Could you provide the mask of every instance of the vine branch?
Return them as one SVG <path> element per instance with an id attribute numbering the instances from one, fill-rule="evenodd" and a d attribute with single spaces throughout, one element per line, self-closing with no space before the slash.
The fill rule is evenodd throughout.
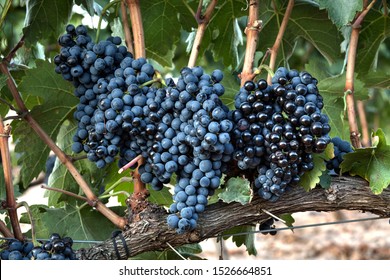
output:
<path id="1" fill-rule="evenodd" d="M 11 160 L 8 143 L 8 139 L 10 136 L 11 128 L 8 124 L 5 127 L 1 116 L 0 117 L 0 147 L 5 184 L 6 192 L 6 207 L 11 223 L 13 231 L 15 238 L 19 240 L 23 240 L 23 235 L 21 230 L 17 213 L 16 201 L 15 197 L 12 177 L 12 173 Z"/>
<path id="2" fill-rule="evenodd" d="M 13 233 L 9 230 L 5 223 L 1 220 L 0 221 L 0 232 L 4 237 L 9 238 L 14 238 L 14 237 Z"/>
<path id="3" fill-rule="evenodd" d="M 127 48 L 130 53 L 134 54 L 134 49 L 132 40 L 132 36 L 128 20 L 128 17 L 126 3 L 127 2 L 123 1 L 121 3 L 121 15 L 122 23 L 124 31 L 125 37 L 125 41 Z"/>
<path id="4" fill-rule="evenodd" d="M 262 27 L 262 21 L 258 19 L 258 0 L 251 0 L 249 4 L 249 11 L 248 22 L 245 31 L 247 38 L 245 55 L 243 69 L 240 76 L 241 80 L 241 85 L 243 85 L 246 81 L 254 79 L 253 68 L 254 60 L 258 39 L 259 33 Z"/>
<path id="5" fill-rule="evenodd" d="M 272 71 L 274 71 L 277 56 L 280 45 L 283 39 L 284 34 L 294 6 L 295 1 L 293 0 L 289 0 L 285 13 L 276 38 L 274 44 L 270 50 L 270 61 L 269 66 Z M 271 75 L 268 74 L 267 81 L 270 85 L 271 83 L 271 79 L 272 79 Z M 275 3 L 273 4 L 276 5 Z"/>
<path id="6" fill-rule="evenodd" d="M 348 49 L 347 58 L 346 80 L 345 85 L 346 102 L 351 142 L 353 147 L 357 148 L 361 148 L 360 135 L 359 130 L 357 122 L 355 109 L 354 90 L 354 78 L 356 58 L 359 37 L 361 25 L 365 16 L 375 3 L 375 0 L 373 0 L 361 13 L 357 15 L 352 25 L 352 30 Z"/>
<path id="7" fill-rule="evenodd" d="M 140 6 L 140 1 L 138 0 L 126 0 L 129 11 L 132 27 L 132 32 L 134 40 L 134 56 L 137 58 L 142 57 L 146 57 L 145 49 L 144 34 L 141 11 Z"/>
<path id="8" fill-rule="evenodd" d="M 207 8 L 204 14 L 202 16 L 202 9 L 203 1 L 201 0 L 199 3 L 198 9 L 196 15 L 195 13 L 195 18 L 198 23 L 198 26 L 195 38 L 193 44 L 188 64 L 188 67 L 193 67 L 196 65 L 196 61 L 198 57 L 201 44 L 203 38 L 205 33 L 206 28 L 211 18 L 211 16 L 216 6 L 218 1 L 216 0 L 212 0 L 207 7 Z"/>
<path id="9" fill-rule="evenodd" d="M 125 238 L 127 247 L 130 248 L 130 256 L 134 256 L 144 252 L 169 249 L 168 243 L 174 247 L 192 243 L 197 243 L 206 239 L 216 237 L 225 231 L 236 226 L 261 223 L 268 219 L 269 215 L 261 210 L 264 209 L 278 216 L 282 214 L 310 211 L 322 211 L 327 212 L 341 210 L 355 210 L 369 212 L 384 217 L 390 217 L 390 189 L 385 189 L 381 195 L 374 195 L 368 185 L 367 181 L 357 177 L 334 177 L 330 188 L 326 190 L 319 187 L 307 192 L 303 188 L 297 187 L 286 193 L 277 202 L 268 202 L 256 196 L 249 204 L 232 203 L 228 204 L 220 202 L 207 206 L 205 212 L 200 216 L 197 230 L 183 234 L 176 234 L 174 230 L 168 228 L 166 224 L 166 218 L 168 214 L 164 209 L 152 205 L 141 213 L 142 219 L 134 220 L 123 234 Z M 84 259 L 117 259 L 112 240 L 110 239 L 103 243 L 79 252 L 79 258 Z M 126 258 L 126 252 L 122 243 L 118 238 L 118 248 L 121 258 Z"/>

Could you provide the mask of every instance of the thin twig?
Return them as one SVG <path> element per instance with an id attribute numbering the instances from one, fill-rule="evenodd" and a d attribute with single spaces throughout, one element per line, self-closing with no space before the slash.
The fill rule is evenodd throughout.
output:
<path id="1" fill-rule="evenodd" d="M 167 242 L 166 244 L 180 257 L 184 260 L 188 260 L 181 255 L 183 254 L 181 254 L 171 245 Z"/>
<path id="2" fill-rule="evenodd" d="M 368 147 L 371 145 L 369 129 L 367 120 L 366 115 L 365 106 L 363 101 L 359 100 L 357 102 L 357 108 L 360 122 L 362 131 L 362 146 L 364 147 Z"/>
<path id="3" fill-rule="evenodd" d="M 274 70 L 278 53 L 279 48 L 283 38 L 290 16 L 294 6 L 295 1 L 293 0 L 289 0 L 285 13 L 276 38 L 274 44 L 270 50 L 271 51 L 269 68 L 270 67 L 273 71 Z M 267 81 L 270 85 L 272 77 L 268 75 Z"/>
<path id="4" fill-rule="evenodd" d="M 71 161 L 74 162 L 85 159 L 87 159 L 87 155 L 79 155 L 81 156 L 70 157 L 68 156 Z"/>
<path id="5" fill-rule="evenodd" d="M 4 99 L 5 98 L 0 97 L 0 102 L 4 103 L 5 104 L 12 110 L 17 112 L 17 110 L 11 103 Z"/>
<path id="6" fill-rule="evenodd" d="M 44 189 L 57 192 L 62 193 L 69 196 L 82 200 L 88 202 L 88 200 L 87 198 L 76 194 L 65 190 L 51 187 L 49 187 L 42 185 L 41 188 Z"/>
<path id="7" fill-rule="evenodd" d="M 92 191 L 88 184 L 84 179 L 68 157 L 56 144 L 48 135 L 29 113 L 29 112 L 17 88 L 14 80 L 8 69 L 6 63 L 2 62 L 0 65 L 0 71 L 8 77 L 7 81 L 7 85 L 19 109 L 24 115 L 24 119 L 37 134 L 45 144 L 49 147 L 68 170 L 89 200 L 89 204 L 95 208 L 119 228 L 123 228 L 127 223 L 126 219 L 118 215 L 111 210 L 104 204 L 98 200 L 96 196 Z"/>
<path id="8" fill-rule="evenodd" d="M 23 201 L 17 204 L 17 208 L 21 207 L 22 205 L 25 208 L 30 221 L 31 229 L 32 242 L 35 244 L 37 243 L 36 236 L 35 225 L 35 221 L 32 214 L 31 210 L 27 202 Z"/>
<path id="9" fill-rule="evenodd" d="M 8 228 L 5 223 L 1 220 L 0 221 L 0 232 L 4 237 L 9 238 L 15 238 L 13 234 Z"/>
<path id="10" fill-rule="evenodd" d="M 10 153 L 8 143 L 8 139 L 10 135 L 11 130 L 11 126 L 4 126 L 4 124 L 1 115 L 0 118 L 0 147 L 5 184 L 6 192 L 6 207 L 11 223 L 14 235 L 18 240 L 23 240 L 23 235 L 20 226 L 17 212 L 16 203 L 13 184 L 12 175 L 12 170 Z"/>
<path id="11" fill-rule="evenodd" d="M 138 167 L 139 166 L 142 158 L 142 155 L 139 155 L 136 157 L 128 163 L 121 168 L 119 169 L 118 173 L 120 174 L 124 171 L 130 168 L 136 163 L 138 163 Z"/>
<path id="12" fill-rule="evenodd" d="M 354 90 L 354 78 L 356 58 L 360 28 L 363 20 L 365 16 L 371 8 L 375 2 L 375 0 L 373 0 L 361 13 L 357 15 L 352 25 L 352 30 L 348 49 L 347 60 L 346 79 L 345 86 L 346 102 L 351 142 L 353 147 L 357 148 L 361 148 L 360 135 L 357 122 L 355 109 Z"/>
<path id="13" fill-rule="evenodd" d="M 129 11 L 131 21 L 133 38 L 134 38 L 134 54 L 135 58 L 145 57 L 146 55 L 145 50 L 144 33 L 142 21 L 142 17 L 140 7 L 140 1 L 138 0 L 126 0 Z"/>
<path id="14" fill-rule="evenodd" d="M 197 12 L 195 16 L 196 19 L 198 23 L 198 26 L 195 38 L 193 44 L 188 64 L 188 67 L 193 67 L 196 65 L 196 61 L 198 57 L 201 44 L 203 38 L 205 33 L 206 28 L 211 18 L 211 16 L 216 6 L 218 1 L 216 0 L 212 0 L 207 7 L 206 11 L 205 12 L 203 16 L 202 13 L 202 5 L 203 1 L 200 1 L 199 4 Z"/>
<path id="15" fill-rule="evenodd" d="M 133 54 L 134 53 L 134 49 L 133 45 L 132 36 L 129 24 L 127 10 L 126 3 L 127 2 L 123 1 L 121 3 L 121 15 L 122 23 L 124 31 L 125 37 L 125 41 L 128 51 Z"/>
<path id="16" fill-rule="evenodd" d="M 258 0 L 251 0 L 249 4 L 249 11 L 248 22 L 245 31 L 247 38 L 245 56 L 244 60 L 243 69 L 240 75 L 241 81 L 242 86 L 247 80 L 253 80 L 254 76 L 253 71 L 254 59 L 258 40 L 258 36 L 260 31 L 262 27 L 262 21 L 258 20 Z"/>
<path id="17" fill-rule="evenodd" d="M 23 46 L 24 44 L 24 34 L 19 41 L 9 53 L 3 60 L 7 62 L 7 64 L 9 64 L 14 56 L 16 55 L 17 50 Z"/>

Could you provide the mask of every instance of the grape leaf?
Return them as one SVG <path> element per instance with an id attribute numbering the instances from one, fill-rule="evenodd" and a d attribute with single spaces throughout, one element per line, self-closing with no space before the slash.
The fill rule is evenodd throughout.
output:
<path id="1" fill-rule="evenodd" d="M 153 59 L 164 66 L 171 66 L 174 53 L 175 46 L 180 39 L 181 33 L 181 28 L 179 28 L 184 19 L 188 18 L 192 18 L 194 23 L 196 22 L 185 6 L 181 1 L 169 0 L 162 0 L 151 3 L 147 1 L 140 1 L 142 14 L 144 30 L 146 51 L 147 57 Z"/>
<path id="2" fill-rule="evenodd" d="M 287 223 L 284 224 L 289 227 L 293 227 L 293 222 L 294 224 L 295 220 L 292 215 L 293 214 L 284 214 L 280 215 L 280 218 Z"/>
<path id="3" fill-rule="evenodd" d="M 257 251 L 254 242 L 255 244 L 254 236 L 251 232 L 255 230 L 255 226 L 245 225 L 244 226 L 240 226 L 234 227 L 224 232 L 223 235 L 224 235 L 223 239 L 226 240 L 231 237 L 227 235 L 233 234 L 232 241 L 237 245 L 235 246 L 239 247 L 244 244 L 246 247 L 249 255 L 253 255 L 255 256 L 257 255 Z M 247 234 L 234 235 L 239 233 L 247 233 Z"/>
<path id="4" fill-rule="evenodd" d="M 90 16 L 93 16 L 94 14 L 94 0 L 75 0 L 75 4 L 82 6 L 86 9 Z"/>
<path id="5" fill-rule="evenodd" d="M 78 185 L 69 171 L 61 162 L 57 157 L 52 173 L 49 176 L 48 184 L 49 186 L 82 195 L 83 194 Z M 78 160 L 73 163 L 75 167 L 89 184 L 92 189 L 97 193 L 99 192 L 105 172 L 97 168 L 95 164 L 85 159 L 81 160 Z M 59 131 L 57 138 L 58 146 L 67 154 L 72 154 L 73 135 L 77 132 L 77 125 L 75 121 L 70 122 L 64 122 Z M 75 198 L 70 196 L 65 195 L 59 192 L 48 191 L 46 194 L 49 198 L 48 203 L 49 206 L 57 206 L 64 201 L 70 202 L 75 200 Z"/>
<path id="6" fill-rule="evenodd" d="M 8 105 L 4 103 L 0 100 L 0 116 L 5 117 L 9 110 L 9 106 Z M 0 97 L 3 98 L 3 97 L 1 93 L 2 88 L 6 85 L 7 78 L 8 77 L 0 73 Z M 8 98 L 4 98 L 7 102 L 8 100 Z"/>
<path id="7" fill-rule="evenodd" d="M 331 1 L 325 0 L 313 0 L 319 4 L 320 9 L 325 9 L 328 11 L 329 17 L 335 25 L 339 28 L 351 22 L 354 18 L 357 12 L 362 11 L 363 7 L 363 1 L 359 0 L 335 0 Z"/>
<path id="8" fill-rule="evenodd" d="M 307 172 L 301 177 L 300 184 L 306 191 L 309 191 L 317 186 L 320 182 L 320 178 L 322 174 L 326 169 L 325 159 L 326 160 L 328 160 L 334 157 L 334 153 L 333 144 L 329 144 L 324 152 L 320 154 L 313 154 L 313 160 L 314 168 L 310 171 Z"/>
<path id="9" fill-rule="evenodd" d="M 344 107 L 345 75 L 338 75 L 340 76 L 329 77 L 325 79 L 319 80 L 318 86 L 320 94 L 321 94 L 324 100 L 324 105 L 323 112 L 328 115 L 329 119 L 329 123 L 331 127 L 330 136 L 333 137 L 338 136 L 344 139 L 349 139 L 349 133 L 348 128 L 345 124 L 346 120 L 346 117 L 344 113 Z M 364 86 L 364 83 L 359 80 L 355 74 L 354 89 L 355 89 L 354 96 L 356 100 L 363 100 L 368 98 L 367 90 Z"/>
<path id="10" fill-rule="evenodd" d="M 37 63 L 37 68 L 27 70 L 24 77 L 19 85 L 19 89 L 24 96 L 28 94 L 44 98 L 47 101 L 40 105 L 33 107 L 30 114 L 38 123 L 51 139 L 55 140 L 62 124 L 69 116 L 73 111 L 79 100 L 72 94 L 70 83 L 63 81 L 61 76 L 49 71 L 50 63 L 41 61 Z M 48 147 L 37 135 L 27 122 L 19 122 L 15 124 L 13 136 L 16 143 L 14 152 L 21 153 L 18 162 L 21 166 L 21 173 L 23 184 L 27 186 L 31 181 L 35 177 L 44 169 L 46 160 L 50 151 Z"/>
<path id="11" fill-rule="evenodd" d="M 218 195 L 219 198 L 226 203 L 237 202 L 241 203 L 243 205 L 250 203 L 250 202 L 252 198 L 252 191 L 250 187 L 250 183 L 247 179 L 241 178 L 230 178 L 226 184 L 225 185 L 225 190 Z"/>
<path id="12" fill-rule="evenodd" d="M 25 26 L 23 29 L 23 33 L 25 36 L 25 41 L 28 46 L 42 39 L 51 39 L 56 41 L 58 34 L 62 33 L 64 27 L 69 21 L 71 14 L 73 4 L 73 0 L 28 0 L 26 3 L 26 10 L 27 12 L 25 20 Z"/>
<path id="13" fill-rule="evenodd" d="M 113 230 L 118 229 L 109 220 L 105 218 L 97 211 L 88 206 L 81 209 L 76 205 L 67 205 L 62 208 L 49 208 L 44 205 L 30 205 L 31 212 L 35 221 L 36 237 L 38 238 L 47 239 L 51 233 L 55 232 L 60 234 L 62 236 L 69 236 L 76 240 L 99 241 L 103 241 L 110 237 Z M 124 207 L 111 207 L 110 209 L 120 215 L 124 214 Z M 26 214 L 22 214 L 21 222 L 30 223 Z M 71 246 L 75 249 L 79 247 L 86 248 L 85 244 L 75 245 Z M 30 230 L 26 235 L 31 235 Z M 95 223 L 98 219 L 99 223 Z"/>
<path id="14" fill-rule="evenodd" d="M 340 57 L 340 45 L 342 38 L 335 25 L 329 20 L 326 12 L 306 3 L 296 3 L 293 9 L 279 49 L 278 56 L 276 62 L 276 66 L 286 64 L 294 48 L 296 42 L 299 38 L 303 38 L 312 44 L 330 64 Z M 281 7 L 277 7 L 275 11 L 272 5 L 272 1 L 261 1 L 259 5 L 260 7 L 260 14 L 259 18 L 263 21 L 263 28 L 261 32 L 258 50 L 265 51 L 273 46 L 285 12 L 287 1 L 283 1 L 284 5 Z"/>
<path id="15" fill-rule="evenodd" d="M 363 76 L 369 73 L 372 68 L 376 69 L 375 68 L 378 57 L 378 51 L 380 46 L 386 39 L 390 37 L 390 22 L 389 17 L 383 14 L 379 11 L 372 9 L 367 13 L 364 19 L 360 33 L 358 45 L 357 50 L 356 64 L 355 68 L 358 73 Z"/>
<path id="16" fill-rule="evenodd" d="M 367 180 L 370 184 L 371 191 L 375 194 L 380 194 L 390 183 L 390 174 L 388 166 L 390 165 L 390 146 L 386 142 L 385 134 L 380 128 L 372 135 L 378 137 L 378 142 L 376 146 L 368 148 L 357 148 L 354 152 L 345 154 L 343 162 L 340 165 L 342 173 L 347 172 L 353 176 L 357 175 Z"/>
<path id="17" fill-rule="evenodd" d="M 359 78 L 364 82 L 366 87 L 368 88 L 385 89 L 390 89 L 390 73 L 386 73 L 381 71 L 382 72 L 370 72 L 364 75 L 359 75 Z"/>

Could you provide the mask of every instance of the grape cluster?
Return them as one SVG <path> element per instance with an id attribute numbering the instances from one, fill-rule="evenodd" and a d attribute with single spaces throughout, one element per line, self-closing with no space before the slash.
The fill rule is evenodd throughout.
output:
<path id="1" fill-rule="evenodd" d="M 171 139 L 164 138 L 161 142 L 161 148 L 148 159 L 153 160 L 152 167 L 159 163 L 162 169 L 169 172 L 169 161 L 165 165 L 165 169 L 159 161 L 164 161 L 164 152 L 172 156 L 171 162 L 175 166 L 174 170 L 177 176 L 176 183 L 174 187 L 173 203 L 170 207 L 170 214 L 167 219 L 168 226 L 176 229 L 179 234 L 196 227 L 199 213 L 203 212 L 208 201 L 208 196 L 212 195 L 219 186 L 222 175 L 227 169 L 227 163 L 231 160 L 234 148 L 230 140 L 230 133 L 234 124 L 228 119 L 229 109 L 222 102 L 220 98 L 224 93 L 224 88 L 220 83 L 223 78 L 221 70 L 214 70 L 210 75 L 205 73 L 201 67 L 195 67 L 191 69 L 186 67 L 181 70 L 181 75 L 178 80 L 176 86 L 168 89 L 168 97 L 162 105 L 167 113 L 164 117 L 169 120 L 167 125 L 173 136 Z"/>
<path id="2" fill-rule="evenodd" d="M 18 240 L 12 240 L 8 241 L 7 248 L 1 251 L 0 255 L 2 260 L 73 260 L 77 259 L 75 253 L 72 248 L 73 242 L 72 238 L 66 237 L 61 238 L 60 234 L 54 233 L 49 236 L 49 240 L 45 242 L 40 246 L 36 246 L 31 242 L 22 242 Z"/>
<path id="3" fill-rule="evenodd" d="M 347 141 L 343 140 L 342 139 L 338 137 L 334 137 L 331 141 L 333 143 L 334 147 L 334 158 L 333 158 L 326 162 L 326 166 L 329 171 L 333 171 L 337 174 L 339 174 L 341 170 L 340 169 L 340 164 L 342 163 L 344 155 L 353 151 L 351 144 Z"/>
<path id="4" fill-rule="evenodd" d="M 327 116 L 321 112 L 323 105 L 323 100 L 317 89 L 317 80 L 308 73 L 291 70 L 282 67 L 277 70 L 269 86 L 265 80 L 261 79 L 256 83 L 250 81 L 246 82 L 235 97 L 235 109 L 231 115 L 235 125 L 233 136 L 235 150 L 233 156 L 241 170 L 254 170 L 257 174 L 254 184 L 258 194 L 263 198 L 267 200 L 275 201 L 290 187 L 298 184 L 302 175 L 306 172 L 312 170 L 314 166 L 312 153 L 319 153 L 323 152 L 332 139 L 328 136 L 330 129 Z"/>
<path id="5" fill-rule="evenodd" d="M 111 37 L 95 44 L 87 34 L 87 28 L 82 25 L 75 27 L 69 24 L 66 28 L 67 33 L 61 36 L 58 41 L 61 46 L 60 54 L 55 56 L 56 72 L 61 74 L 65 80 L 72 81 L 75 88 L 74 94 L 80 99 L 73 117 L 78 121 L 78 128 L 73 140 L 72 150 L 76 153 L 86 152 L 89 160 L 96 163 L 97 167 L 101 168 L 114 161 L 116 155 L 120 153 L 123 162 L 128 162 L 137 155 L 129 149 L 130 143 L 127 141 L 131 138 L 133 146 L 137 141 L 130 137 L 130 133 L 142 129 L 144 124 L 141 120 L 145 118 L 146 97 L 149 91 L 155 92 L 157 90 L 147 87 L 140 86 L 153 79 L 154 69 L 144 58 L 134 59 L 132 54 L 122 45 L 120 37 Z"/>
<path id="6" fill-rule="evenodd" d="M 265 235 L 269 234 L 273 236 L 277 234 L 277 230 L 273 230 L 275 229 L 274 221 L 276 221 L 272 217 L 267 220 L 259 225 L 259 229 L 263 235 Z"/>

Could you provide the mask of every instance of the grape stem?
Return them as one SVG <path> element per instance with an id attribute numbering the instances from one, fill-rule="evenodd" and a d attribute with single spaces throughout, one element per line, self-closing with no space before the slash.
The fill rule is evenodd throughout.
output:
<path id="1" fill-rule="evenodd" d="M 134 49 L 133 45 L 132 36 L 129 24 L 128 18 L 127 9 L 125 1 L 122 1 L 121 4 L 121 15 L 122 23 L 124 31 L 126 45 L 129 52 L 133 54 L 134 53 Z"/>
<path id="2" fill-rule="evenodd" d="M 360 30 L 361 25 L 365 16 L 375 3 L 375 0 L 373 0 L 361 13 L 356 16 L 354 21 L 352 25 L 352 30 L 348 48 L 347 59 L 346 80 L 345 84 L 346 102 L 350 134 L 351 143 L 354 148 L 361 148 L 360 135 L 356 117 L 355 105 L 354 96 L 354 78 L 356 57 Z"/>
<path id="3" fill-rule="evenodd" d="M 13 233 L 9 230 L 5 223 L 1 220 L 0 221 L 0 232 L 4 237 L 9 238 L 14 238 L 14 237 Z"/>
<path id="4" fill-rule="evenodd" d="M 255 75 L 253 72 L 254 59 L 258 40 L 258 36 L 260 31 L 262 27 L 262 21 L 258 19 L 258 0 L 251 0 L 249 4 L 249 12 L 248 21 L 247 25 L 245 29 L 245 33 L 247 36 L 246 48 L 244 62 L 242 71 L 240 75 L 241 81 L 241 86 L 243 86 L 246 81 L 254 79 Z"/>
<path id="5" fill-rule="evenodd" d="M 124 171 L 130 168 L 136 163 L 140 163 L 142 159 L 142 155 L 139 155 L 136 157 L 128 163 L 121 168 L 119 169 L 118 173 L 120 174 Z"/>
<path id="6" fill-rule="evenodd" d="M 12 176 L 12 171 L 11 160 L 8 143 L 8 138 L 10 137 L 11 127 L 8 125 L 5 126 L 3 122 L 1 115 L 0 118 L 0 148 L 3 168 L 4 176 L 6 191 L 6 207 L 11 223 L 14 235 L 18 240 L 23 241 L 23 235 L 20 226 L 18 217 L 15 197 Z"/>
<path id="7" fill-rule="evenodd" d="M 132 26 L 132 30 L 134 45 L 134 54 L 135 58 L 146 57 L 145 49 L 144 34 L 141 11 L 140 6 L 140 1 L 138 0 L 126 0 L 130 16 Z"/>
<path id="8" fill-rule="evenodd" d="M 68 157 L 56 144 L 48 135 L 30 114 L 17 88 L 15 81 L 9 71 L 7 61 L 3 60 L 0 64 L 0 71 L 7 76 L 7 85 L 13 97 L 18 108 L 22 113 L 24 119 L 36 133 L 43 142 L 51 149 L 61 162 L 69 171 L 88 199 L 90 205 L 94 207 L 114 224 L 120 228 L 124 228 L 127 223 L 126 219 L 118 215 L 111 210 L 104 204 L 100 202 L 90 188 L 88 184 L 84 179 Z M 15 233 L 15 237 L 18 238 L 18 237 Z"/>
<path id="9" fill-rule="evenodd" d="M 198 28 L 197 29 L 195 38 L 193 43 L 191 52 L 188 64 L 188 67 L 193 67 L 196 65 L 196 61 L 199 55 L 199 52 L 202 40 L 204 36 L 206 28 L 211 18 L 211 16 L 216 6 L 218 1 L 216 0 L 212 0 L 207 7 L 207 8 L 204 14 L 202 14 L 202 10 L 203 2 L 202 0 L 199 3 L 197 11 L 195 15 L 195 18 L 198 24 Z"/>
<path id="10" fill-rule="evenodd" d="M 76 194 L 65 190 L 51 187 L 49 187 L 42 185 L 41 188 L 44 189 L 48 190 L 53 191 L 59 192 L 72 197 L 88 202 L 88 200 L 87 198 Z"/>
<path id="11" fill-rule="evenodd" d="M 276 60 L 278 53 L 279 48 L 281 43 L 291 15 L 295 2 L 294 0 L 289 0 L 282 22 L 280 25 L 278 33 L 276 38 L 274 44 L 270 50 L 270 61 L 269 66 L 273 71 L 275 68 Z M 267 81 L 270 85 L 271 83 L 271 79 L 272 79 L 271 75 L 268 74 Z M 273 4 L 275 11 L 276 15 L 277 13 L 276 8 L 276 4 L 273 0 Z"/>
<path id="12" fill-rule="evenodd" d="M 23 201 L 17 204 L 17 208 L 24 206 L 23 207 L 25 208 L 30 221 L 31 229 L 31 235 L 33 243 L 37 245 L 36 233 L 35 228 L 35 221 L 32 214 L 31 210 L 27 202 Z"/>
<path id="13" fill-rule="evenodd" d="M 357 102 L 357 108 L 360 122 L 362 130 L 362 146 L 365 147 L 369 147 L 371 144 L 370 134 L 369 131 L 368 124 L 366 116 L 365 105 L 363 101 L 359 100 Z"/>

